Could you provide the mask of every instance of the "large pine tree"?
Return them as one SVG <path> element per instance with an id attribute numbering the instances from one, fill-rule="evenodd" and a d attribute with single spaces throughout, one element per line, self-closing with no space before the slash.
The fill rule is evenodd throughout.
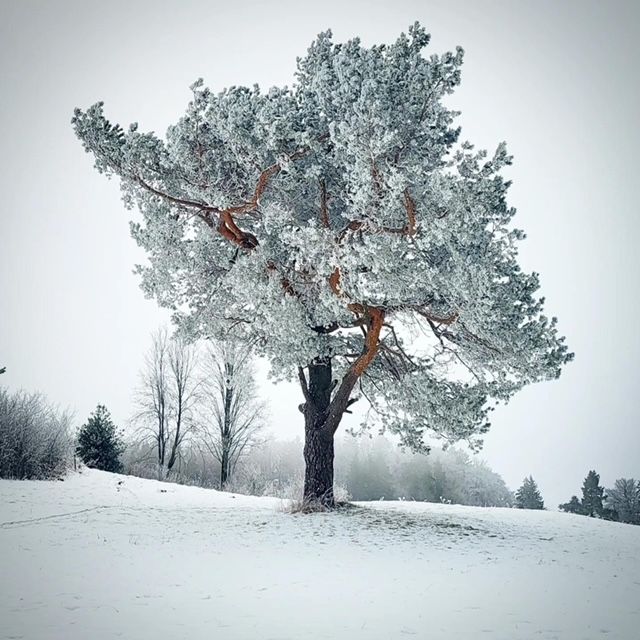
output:
<path id="1" fill-rule="evenodd" d="M 539 510 L 544 509 L 544 503 L 536 483 L 532 476 L 524 479 L 523 483 L 516 493 L 516 507 L 522 509 L 534 509 Z"/>
<path id="2" fill-rule="evenodd" d="M 321 34 L 298 64 L 296 84 L 291 88 L 232 87 L 216 95 L 197 80 L 185 115 L 168 130 L 165 141 L 132 125 L 125 129 L 105 119 L 102 102 L 74 114 L 73 128 L 100 172 L 119 178 L 126 207 L 138 207 L 142 218 L 131 225 L 133 237 L 147 252 L 149 264 L 139 268 L 143 289 L 171 311 L 181 330 L 191 337 L 205 336 L 244 342 L 269 359 L 275 376 L 299 381 L 304 398 L 305 447 L 304 500 L 333 506 L 334 435 L 350 406 L 360 398 L 373 405 L 379 426 L 398 435 L 403 445 L 422 450 L 427 432 L 450 442 L 465 440 L 477 447 L 489 427 L 488 412 L 528 383 L 557 378 L 570 356 L 554 320 L 544 314 L 537 273 L 525 273 L 518 264 L 517 245 L 525 235 L 510 224 L 516 211 L 505 202 L 509 183 L 500 173 L 512 160 L 502 143 L 491 156 L 467 143 L 457 144 L 460 131 L 445 98 L 459 85 L 463 51 L 425 57 L 421 54 L 431 37 L 417 24 L 393 44 L 364 47 L 358 39 L 334 45 L 330 32 Z"/>

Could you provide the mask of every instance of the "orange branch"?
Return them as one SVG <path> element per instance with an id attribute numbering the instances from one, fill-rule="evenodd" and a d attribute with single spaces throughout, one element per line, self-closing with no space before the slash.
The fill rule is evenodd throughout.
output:
<path id="1" fill-rule="evenodd" d="M 339 267 L 336 267 L 329 278 L 329 286 L 335 295 L 340 298 L 344 298 L 344 293 L 341 287 L 341 273 Z M 365 311 L 365 306 L 359 303 L 348 303 L 347 308 L 355 314 L 363 314 Z"/>
<path id="2" fill-rule="evenodd" d="M 416 211 L 415 202 L 412 198 L 409 193 L 408 188 L 405 188 L 404 193 L 404 197 L 405 207 L 407 212 L 408 222 L 406 227 L 405 227 L 407 235 L 411 236 L 415 235 L 416 229 Z"/>
<path id="3" fill-rule="evenodd" d="M 220 216 L 221 220 L 218 229 L 223 236 L 232 242 L 245 249 L 252 249 L 258 246 L 258 240 L 254 235 L 243 231 L 238 227 L 232 215 L 248 213 L 254 211 L 259 206 L 261 198 L 266 190 L 270 180 L 279 174 L 282 168 L 280 164 L 276 163 L 261 172 L 256 185 L 253 196 L 251 199 L 239 205 L 226 208 L 220 212 Z M 310 149 L 302 149 L 295 152 L 289 156 L 289 160 L 295 160 L 309 153 Z"/>
<path id="4" fill-rule="evenodd" d="M 274 164 L 263 171 L 260 175 L 252 199 L 236 206 L 225 209 L 224 212 L 230 214 L 239 214 L 251 212 L 257 208 L 261 198 L 268 185 L 270 179 L 277 175 L 281 170 L 280 164 Z"/>
<path id="5" fill-rule="evenodd" d="M 329 284 L 331 289 L 336 296 L 340 297 L 344 296 L 340 285 L 341 277 L 339 267 L 336 267 L 332 273 L 329 278 Z"/>
<path id="6" fill-rule="evenodd" d="M 242 231 L 236 224 L 233 218 L 229 212 L 226 210 L 220 213 L 220 219 L 218 227 L 218 231 L 228 240 L 244 249 L 253 249 L 259 244 L 257 238 L 251 233 Z"/>
<path id="7" fill-rule="evenodd" d="M 357 220 L 353 220 L 348 223 L 340 232 L 337 237 L 337 241 L 339 244 L 342 243 L 346 235 L 350 231 L 357 231 L 363 228 L 365 224 L 363 221 Z"/>
<path id="8" fill-rule="evenodd" d="M 416 309 L 417 312 L 428 320 L 437 324 L 451 325 L 457 321 L 459 317 L 459 312 L 454 312 L 447 316 L 438 316 L 431 313 L 423 309 Z"/>
<path id="9" fill-rule="evenodd" d="M 344 413 L 351 402 L 350 398 L 351 392 L 362 375 L 371 364 L 379 351 L 380 343 L 380 334 L 384 323 L 385 315 L 384 310 L 375 307 L 366 309 L 368 325 L 362 352 L 350 366 L 343 378 L 330 404 L 325 423 L 323 428 L 332 436 L 337 429 Z"/>
<path id="10" fill-rule="evenodd" d="M 365 340 L 365 347 L 362 353 L 357 360 L 353 363 L 351 367 L 356 375 L 360 377 L 372 362 L 379 350 L 379 338 L 384 323 L 385 313 L 382 309 L 373 307 L 368 310 L 370 317 L 370 323 Z"/>
<path id="11" fill-rule="evenodd" d="M 404 204 L 407 214 L 407 223 L 404 227 L 400 228 L 383 227 L 383 231 L 388 233 L 409 236 L 411 237 L 415 235 L 417 226 L 415 201 L 411 197 L 407 188 L 404 189 L 403 196 Z"/>
<path id="12" fill-rule="evenodd" d="M 296 297 L 299 297 L 299 293 L 294 289 L 289 279 L 282 275 L 280 282 L 286 294 Z M 267 262 L 267 271 L 277 271 L 277 265 L 272 261 Z"/>
<path id="13" fill-rule="evenodd" d="M 370 228 L 372 233 L 379 232 L 408 236 L 413 237 L 417 230 L 417 226 L 416 207 L 415 202 L 409 193 L 408 188 L 403 191 L 403 201 L 407 216 L 407 224 L 402 227 L 382 227 L 377 229 L 374 227 Z M 349 231 L 358 231 L 365 228 L 365 222 L 361 220 L 352 220 L 340 231 L 337 237 L 337 241 L 339 244 L 343 242 L 346 236 Z"/>
<path id="14" fill-rule="evenodd" d="M 330 227 L 330 223 L 327 205 L 327 195 L 326 184 L 323 178 L 320 182 L 320 194 L 321 220 L 324 227 L 328 228 Z"/>

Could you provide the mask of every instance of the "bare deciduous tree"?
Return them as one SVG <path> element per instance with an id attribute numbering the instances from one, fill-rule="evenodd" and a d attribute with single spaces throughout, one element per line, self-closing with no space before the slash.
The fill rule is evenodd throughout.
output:
<path id="1" fill-rule="evenodd" d="M 178 459 L 181 445 L 196 427 L 192 416 L 198 399 L 199 383 L 196 368 L 195 348 L 180 338 L 169 336 L 166 329 L 161 329 L 153 335 L 151 347 L 146 357 L 137 398 L 139 411 L 134 420 L 141 424 L 140 430 L 144 438 L 152 441 L 157 454 L 158 477 L 165 478 L 172 471 Z"/>
<path id="2" fill-rule="evenodd" d="M 231 342 L 210 343 L 207 349 L 203 365 L 204 380 L 203 387 L 203 416 L 202 433 L 204 446 L 220 464 L 220 488 L 224 489 L 231 476 L 240 457 L 254 445 L 264 424 L 265 406 L 258 400 L 254 375 L 254 365 L 249 350 L 244 346 Z"/>

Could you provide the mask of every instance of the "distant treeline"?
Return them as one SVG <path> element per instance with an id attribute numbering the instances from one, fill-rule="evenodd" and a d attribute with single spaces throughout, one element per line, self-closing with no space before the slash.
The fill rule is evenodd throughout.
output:
<path id="1" fill-rule="evenodd" d="M 480 459 L 454 447 L 444 450 L 435 448 L 427 455 L 405 452 L 385 437 L 358 439 L 346 436 L 336 442 L 335 489 L 338 500 L 411 500 L 481 506 L 514 506 L 530 509 L 544 509 L 544 503 L 534 479 L 529 475 L 514 496 L 501 477 Z M 157 451 L 153 441 L 138 438 L 127 442 L 113 423 L 106 408 L 100 405 L 78 431 L 71 429 L 71 416 L 55 407 L 42 394 L 19 391 L 12 394 L 0 386 L 0 477 L 18 479 L 48 479 L 62 476 L 78 457 L 90 466 L 141 477 L 158 478 Z M 301 438 L 289 441 L 277 440 L 262 431 L 230 466 L 231 477 L 225 488 L 231 492 L 296 499 L 301 495 L 304 472 Z M 632 478 L 619 478 L 609 490 L 600 485 L 600 476 L 593 470 L 587 474 L 582 487 L 582 498 L 575 496 L 558 507 L 565 512 L 640 525 L 640 483 Z M 194 429 L 191 437 L 182 441 L 174 467 L 164 480 L 213 488 L 220 487 L 220 462 L 215 450 L 204 445 Z"/>
<path id="2" fill-rule="evenodd" d="M 513 496 L 501 477 L 480 460 L 459 449 L 434 449 L 427 455 L 404 452 L 385 437 L 356 439 L 347 435 L 336 443 L 335 481 L 337 499 L 366 500 L 411 500 L 483 506 L 512 506 Z M 304 471 L 301 439 L 286 441 L 268 439 L 254 447 L 242 458 L 227 489 L 240 493 L 296 498 L 301 494 Z M 184 447 L 173 477 L 174 481 L 208 487 L 218 487 L 219 463 L 199 447 Z M 152 478 L 156 477 L 152 450 L 141 445 L 128 446 L 122 457 L 125 473 Z"/>
<path id="3" fill-rule="evenodd" d="M 567 503 L 558 505 L 560 509 L 566 512 L 586 516 L 618 521 L 630 524 L 640 525 L 640 482 L 632 478 L 618 478 L 612 488 L 606 489 L 600 485 L 600 475 L 594 470 L 590 470 L 584 481 L 582 487 L 582 498 L 580 499 L 574 494 Z"/>

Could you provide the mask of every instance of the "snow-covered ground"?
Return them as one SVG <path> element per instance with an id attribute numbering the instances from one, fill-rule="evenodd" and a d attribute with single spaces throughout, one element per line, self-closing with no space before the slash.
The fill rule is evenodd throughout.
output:
<path id="1" fill-rule="evenodd" d="M 575 639 L 602 638 L 632 640 L 640 638 L 640 528 L 559 513 L 491 509 L 403 502 L 378 502 L 333 514 L 290 515 L 278 499 L 246 497 L 87 470 L 56 482 L 0 482 L 0 637 L 36 640 L 164 639 L 168 640 L 371 639 Z"/>

